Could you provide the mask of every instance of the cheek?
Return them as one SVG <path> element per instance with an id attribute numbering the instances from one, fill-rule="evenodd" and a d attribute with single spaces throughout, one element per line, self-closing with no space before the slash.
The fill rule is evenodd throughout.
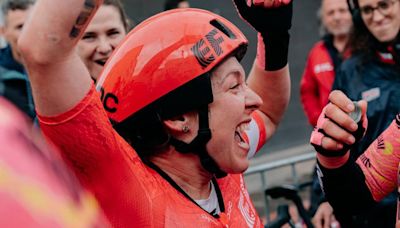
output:
<path id="1" fill-rule="evenodd" d="M 87 61 L 90 60 L 94 52 L 95 52 L 96 46 L 95 44 L 87 43 L 86 43 L 82 41 L 80 42 L 79 42 L 77 46 L 78 54 L 83 61 Z"/>

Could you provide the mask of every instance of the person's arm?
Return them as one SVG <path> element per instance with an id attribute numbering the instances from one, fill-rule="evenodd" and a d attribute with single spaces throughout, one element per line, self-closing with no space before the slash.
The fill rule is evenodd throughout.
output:
<path id="1" fill-rule="evenodd" d="M 292 11 L 292 0 L 278 1 L 269 1 L 271 0 L 256 1 L 234 0 L 237 9 L 241 17 L 251 25 L 258 33 L 257 55 L 247 81 L 248 85 L 252 89 L 263 99 L 263 103 L 260 109 L 265 124 L 265 128 L 268 129 L 267 138 L 272 136 L 281 120 L 289 102 L 290 92 L 290 87 L 289 68 L 287 63 L 289 39 L 289 35 L 288 31 L 291 27 Z"/>
<path id="2" fill-rule="evenodd" d="M 85 95 L 89 90 L 92 82 L 88 71 L 74 49 L 75 46 L 81 37 L 86 27 L 96 11 L 98 7 L 102 4 L 102 0 L 66 0 L 62 1 L 46 0 L 38 0 L 34 7 L 31 16 L 25 25 L 18 43 L 21 52 L 28 72 L 32 88 L 37 112 L 43 116 L 48 116 L 60 114 L 68 110 L 78 103 Z"/>
<path id="3" fill-rule="evenodd" d="M 312 134 L 311 141 L 316 149 L 321 184 L 328 200 L 335 210 L 339 211 L 344 214 L 342 215 L 366 210 L 396 188 L 398 167 L 400 160 L 400 114 L 392 123 L 370 146 L 363 155 L 358 158 L 357 163 L 349 158 L 349 150 L 354 142 L 361 138 L 353 132 L 357 132 L 355 122 L 349 117 L 348 113 L 354 110 L 352 102 L 340 91 L 332 91 L 330 98 L 331 103 L 327 105 L 320 117 L 316 128 Z M 366 101 L 358 102 L 362 110 L 363 115 L 362 119 L 366 119 Z M 359 125 L 358 128 L 366 127 L 366 124 Z"/>

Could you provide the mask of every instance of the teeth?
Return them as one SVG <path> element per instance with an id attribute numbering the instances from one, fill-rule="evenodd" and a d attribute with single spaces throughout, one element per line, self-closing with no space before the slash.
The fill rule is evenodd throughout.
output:
<path id="1" fill-rule="evenodd" d="M 249 123 L 244 123 L 242 124 L 236 128 L 236 132 L 237 131 L 240 133 L 242 133 L 249 129 L 250 125 Z"/>

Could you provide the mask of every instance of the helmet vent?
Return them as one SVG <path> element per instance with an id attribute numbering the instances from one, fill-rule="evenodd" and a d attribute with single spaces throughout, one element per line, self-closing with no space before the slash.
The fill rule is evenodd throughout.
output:
<path id="1" fill-rule="evenodd" d="M 216 28 L 222 32 L 231 39 L 235 39 L 237 38 L 235 34 L 224 24 L 218 20 L 217 19 L 213 19 L 215 20 L 210 21 L 210 24 L 214 26 Z"/>

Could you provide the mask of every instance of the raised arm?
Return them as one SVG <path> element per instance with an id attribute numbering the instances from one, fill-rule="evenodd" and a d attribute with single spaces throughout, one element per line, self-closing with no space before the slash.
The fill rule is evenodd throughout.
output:
<path id="1" fill-rule="evenodd" d="M 92 82 L 89 74 L 85 66 L 76 53 L 74 49 L 90 20 L 96 11 L 98 7 L 102 4 L 102 0 L 38 0 L 34 7 L 32 14 L 24 28 L 18 44 L 24 60 L 30 79 L 37 112 L 41 115 L 47 116 L 54 115 L 67 111 L 80 101 L 88 91 Z"/>
<path id="2" fill-rule="evenodd" d="M 267 137 L 269 138 L 275 131 L 288 105 L 290 94 L 290 87 L 289 68 L 287 62 L 288 55 L 289 35 L 288 31 L 291 27 L 292 11 L 292 0 L 277 1 L 265 0 L 258 1 L 234 0 L 236 6 L 242 18 L 250 24 L 258 33 L 257 55 L 247 81 L 249 85 L 263 100 L 263 104 L 260 108 L 263 115 L 268 132 Z"/>

